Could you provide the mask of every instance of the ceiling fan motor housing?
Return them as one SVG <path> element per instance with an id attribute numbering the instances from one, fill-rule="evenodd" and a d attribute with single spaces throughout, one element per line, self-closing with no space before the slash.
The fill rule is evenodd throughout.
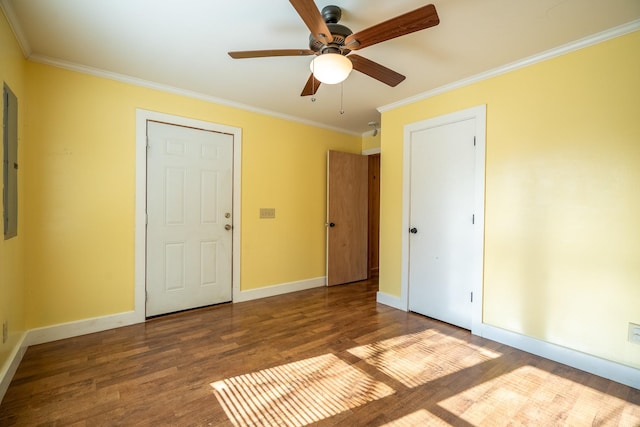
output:
<path id="1" fill-rule="evenodd" d="M 309 38 L 309 48 L 315 52 L 326 53 L 339 53 L 346 55 L 351 51 L 344 48 L 345 40 L 349 35 L 354 33 L 347 27 L 338 23 L 342 15 L 341 9 L 337 6 L 330 5 L 324 7 L 321 13 L 333 37 L 333 42 L 326 46 L 323 42 L 319 41 L 311 34 Z"/>

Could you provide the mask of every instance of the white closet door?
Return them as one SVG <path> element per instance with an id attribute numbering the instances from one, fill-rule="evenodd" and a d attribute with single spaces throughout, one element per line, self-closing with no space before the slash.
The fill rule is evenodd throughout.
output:
<path id="1" fill-rule="evenodd" d="M 475 153 L 474 142 L 475 118 L 413 132 L 411 139 L 410 235 L 409 250 L 409 310 L 471 330 L 472 316 L 471 292 L 474 281 L 474 227 Z"/>

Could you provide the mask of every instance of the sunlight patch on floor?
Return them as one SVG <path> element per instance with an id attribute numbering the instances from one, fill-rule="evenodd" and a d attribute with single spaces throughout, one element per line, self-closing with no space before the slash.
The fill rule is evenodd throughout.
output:
<path id="1" fill-rule="evenodd" d="M 352 354 L 360 358 L 411 389 L 436 379 L 500 356 L 501 354 L 485 348 L 480 347 L 430 329 L 422 332 L 396 337 L 373 344 L 358 347 L 348 350 Z"/>
<path id="2" fill-rule="evenodd" d="M 507 425 L 510 420 L 535 420 L 540 425 L 590 425 L 633 426 L 640 425 L 640 407 L 611 395 L 532 366 L 524 366 L 502 376 L 483 383 L 442 401 L 439 405 L 468 423 L 478 426 Z M 602 405 L 593 405 L 593 401 L 606 403 Z"/>
<path id="3" fill-rule="evenodd" d="M 385 384 L 377 381 L 358 369 L 348 364 L 332 354 L 320 356 L 211 383 L 216 396 L 232 423 L 237 426 L 270 425 L 303 426 L 338 414 L 392 394 L 394 390 Z"/>

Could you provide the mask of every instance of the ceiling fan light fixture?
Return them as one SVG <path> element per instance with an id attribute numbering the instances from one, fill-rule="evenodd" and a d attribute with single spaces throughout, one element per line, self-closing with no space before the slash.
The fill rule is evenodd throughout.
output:
<path id="1" fill-rule="evenodd" d="M 325 53 L 316 57 L 311 61 L 310 68 L 316 79 L 325 84 L 336 84 L 344 81 L 349 75 L 353 68 L 352 62 L 346 57 L 339 53 Z"/>

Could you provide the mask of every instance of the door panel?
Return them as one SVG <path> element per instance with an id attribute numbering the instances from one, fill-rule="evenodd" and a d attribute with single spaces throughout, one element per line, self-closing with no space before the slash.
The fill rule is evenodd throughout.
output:
<path id="1" fill-rule="evenodd" d="M 327 226 L 327 285 L 329 286 L 367 279 L 368 237 L 368 160 L 366 156 L 334 151 L 328 151 L 328 190 L 327 223 L 335 226 Z"/>
<path id="2" fill-rule="evenodd" d="M 149 121 L 148 125 L 147 184 L 147 268 L 146 277 L 147 299 L 146 315 L 151 316 L 223 302 L 231 301 L 232 241 L 232 232 L 224 227 L 232 224 L 232 172 L 233 136 L 226 134 Z"/>
<path id="3" fill-rule="evenodd" d="M 412 230 L 409 247 L 409 310 L 459 326 L 470 329 L 472 316 L 471 293 L 473 281 L 474 198 L 475 156 L 474 143 L 475 121 L 472 119 L 413 132 L 411 139 L 411 151 L 410 226 Z"/>

